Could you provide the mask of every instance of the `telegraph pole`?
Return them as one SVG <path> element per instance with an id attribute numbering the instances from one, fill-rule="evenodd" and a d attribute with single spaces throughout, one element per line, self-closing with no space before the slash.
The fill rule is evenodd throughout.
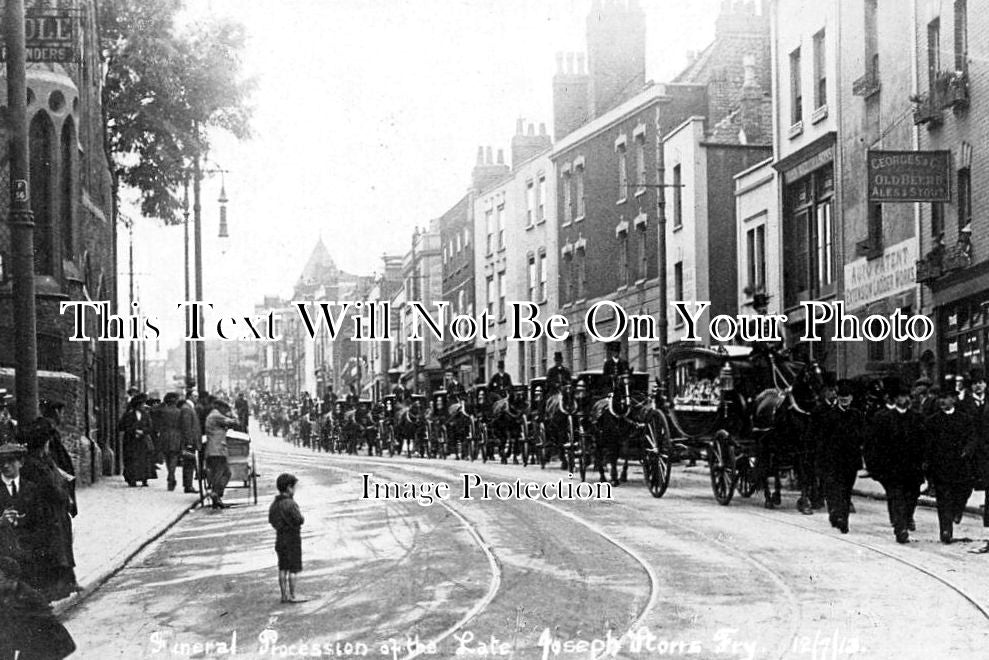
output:
<path id="1" fill-rule="evenodd" d="M 19 423 L 24 426 L 38 418 L 37 348 L 34 267 L 34 220 L 30 205 L 30 188 L 28 158 L 28 141 L 26 111 L 26 67 L 25 16 L 23 0 L 7 0 L 5 40 L 7 51 L 7 98 L 10 135 L 9 147 L 11 260 L 14 327 L 16 415 Z"/>
<path id="2" fill-rule="evenodd" d="M 656 130 L 657 149 L 656 154 L 657 184 L 658 250 L 659 271 L 658 275 L 659 303 L 658 317 L 659 335 L 658 393 L 661 401 L 665 401 L 667 385 L 667 368 L 666 357 L 668 337 L 668 319 L 667 280 L 666 201 L 665 165 L 664 142 L 659 120 L 657 115 Z"/>
<path id="3" fill-rule="evenodd" d="M 202 175 L 200 163 L 198 125 L 196 125 L 196 152 L 193 163 L 193 198 L 195 273 L 195 293 L 197 301 L 203 302 L 202 241 L 201 200 L 201 181 Z M 196 342 L 196 375 L 197 389 L 200 395 L 206 391 L 205 356 L 205 342 L 201 340 Z M 203 314 L 200 310 L 199 324 L 201 330 L 203 322 Z"/>
<path id="4" fill-rule="evenodd" d="M 190 265 L 189 242 L 189 209 L 188 178 L 186 177 L 184 184 L 183 211 L 184 225 L 184 301 L 190 301 L 190 284 L 189 269 Z M 190 393 L 190 381 L 192 373 L 192 348 L 187 340 L 184 344 L 185 356 L 185 366 L 183 390 L 187 397 Z M 189 331 L 191 324 L 190 310 L 186 306 L 186 331 Z"/>

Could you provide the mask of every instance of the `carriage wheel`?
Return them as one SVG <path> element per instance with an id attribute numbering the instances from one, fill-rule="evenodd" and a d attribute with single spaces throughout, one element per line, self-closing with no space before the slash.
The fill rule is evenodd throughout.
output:
<path id="1" fill-rule="evenodd" d="M 252 453 L 251 462 L 251 486 L 253 498 L 253 504 L 256 505 L 258 500 L 257 482 L 258 478 L 258 474 L 256 468 L 256 462 L 255 458 Z"/>
<path id="2" fill-rule="evenodd" d="M 445 426 L 441 421 L 436 424 L 436 432 L 435 434 L 436 440 L 434 444 L 437 450 L 438 457 L 446 461 L 449 449 L 448 446 L 448 438 Z"/>
<path id="3" fill-rule="evenodd" d="M 522 457 L 522 466 L 526 468 L 529 463 L 530 449 L 529 445 L 528 424 L 527 419 L 523 416 L 520 428 L 520 436 L 519 440 Z"/>
<path id="4" fill-rule="evenodd" d="M 550 450 L 548 446 L 546 430 L 544 424 L 541 420 L 537 422 L 535 432 L 536 438 L 535 449 L 537 454 L 541 469 L 545 469 L 550 459 Z"/>
<path id="5" fill-rule="evenodd" d="M 645 481 L 651 495 L 659 499 L 664 495 L 669 485 L 671 474 L 670 470 L 669 439 L 669 428 L 664 416 L 660 415 L 648 422 L 645 429 L 643 467 Z"/>
<path id="6" fill-rule="evenodd" d="M 713 492 L 718 503 L 722 505 L 727 505 L 731 502 L 736 485 L 736 462 L 735 449 L 730 435 L 727 431 L 719 430 L 713 437 L 708 450 L 708 461 Z"/>
<path id="7" fill-rule="evenodd" d="M 480 422 L 472 418 L 468 433 L 469 433 L 467 441 L 467 458 L 472 462 L 476 461 L 478 454 L 478 441 Z"/>
<path id="8" fill-rule="evenodd" d="M 479 429 L 477 440 L 482 461 L 485 464 L 488 460 L 488 430 L 486 422 L 481 422 Z"/>
<path id="9" fill-rule="evenodd" d="M 752 457 L 743 456 L 738 458 L 736 462 L 737 482 L 737 489 L 739 494 L 744 498 L 749 498 L 754 494 L 758 486 L 756 477 L 755 462 L 756 458 Z"/>
<path id="10" fill-rule="evenodd" d="M 588 467 L 588 457 L 591 452 L 592 438 L 585 428 L 583 421 L 578 423 L 578 427 L 571 441 L 571 445 L 576 445 L 574 452 L 581 481 L 586 481 L 586 475 Z"/>

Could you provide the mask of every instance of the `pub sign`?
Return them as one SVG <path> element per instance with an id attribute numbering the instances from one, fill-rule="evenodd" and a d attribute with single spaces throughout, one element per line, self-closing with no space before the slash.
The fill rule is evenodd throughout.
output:
<path id="1" fill-rule="evenodd" d="M 868 202 L 875 203 L 922 202 L 951 202 L 951 151 L 900 151 L 868 150 Z"/>

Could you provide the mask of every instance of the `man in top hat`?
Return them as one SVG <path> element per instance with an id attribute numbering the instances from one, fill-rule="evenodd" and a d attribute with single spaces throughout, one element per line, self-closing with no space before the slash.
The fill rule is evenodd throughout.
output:
<path id="1" fill-rule="evenodd" d="M 613 377 L 630 374 L 631 370 L 627 361 L 621 358 L 621 344 L 617 341 L 611 341 L 606 344 L 607 356 L 603 368 L 603 375 Z"/>
<path id="2" fill-rule="evenodd" d="M 207 415 L 206 424 L 205 465 L 207 478 L 212 492 L 213 508 L 223 509 L 228 507 L 222 500 L 226 486 L 231 476 L 231 472 L 228 463 L 228 451 L 226 441 L 226 430 L 238 427 L 238 420 L 230 414 L 231 407 L 225 400 L 217 399 L 213 403 L 213 410 Z"/>
<path id="3" fill-rule="evenodd" d="M 34 553 L 33 533 L 36 520 L 36 486 L 28 480 L 21 478 L 21 471 L 27 450 L 24 445 L 9 442 L 0 445 L 0 555 L 16 559 L 28 573 L 33 572 L 32 558 Z"/>
<path id="4" fill-rule="evenodd" d="M 909 532 L 915 530 L 914 514 L 924 477 L 923 467 L 926 448 L 924 421 L 920 414 L 910 408 L 910 390 L 901 384 L 886 383 L 890 403 L 884 406 L 873 416 L 865 448 L 865 458 L 870 477 L 880 483 L 885 490 L 890 523 L 897 542 L 906 544 L 909 540 Z"/>
<path id="5" fill-rule="evenodd" d="M 972 430 L 970 441 L 965 453 L 971 458 L 974 490 L 986 491 L 983 509 L 983 527 L 989 528 L 989 405 L 987 405 L 987 382 L 983 368 L 973 368 L 969 375 L 970 390 L 965 400 L 959 403 L 959 409 L 969 417 Z M 977 551 L 982 554 L 989 553 L 989 541 L 986 546 Z"/>
<path id="6" fill-rule="evenodd" d="M 972 462 L 969 453 L 972 449 L 972 424 L 969 417 L 957 407 L 957 390 L 946 388 L 940 392 L 938 400 L 941 409 L 927 420 L 928 449 L 926 459 L 928 481 L 934 486 L 939 522 L 941 542 L 947 544 L 953 542 L 953 525 L 961 522 L 965 506 L 972 492 Z"/>
<path id="7" fill-rule="evenodd" d="M 490 391 L 504 397 L 512 386 L 512 380 L 509 374 L 505 372 L 505 364 L 504 360 L 498 360 L 497 365 L 497 373 L 493 375 L 489 382 L 488 386 Z"/>
<path id="8" fill-rule="evenodd" d="M 853 397 L 853 387 L 850 381 L 843 379 L 837 383 L 835 405 L 820 412 L 818 423 L 817 458 L 831 524 L 842 533 L 848 533 L 848 518 L 851 506 L 851 494 L 857 474 L 862 465 L 862 450 L 865 421 L 863 413 L 852 407 Z"/>
<path id="9" fill-rule="evenodd" d="M 546 380 L 547 394 L 551 394 L 560 391 L 562 387 L 569 385 L 571 382 L 571 372 L 563 364 L 563 353 L 558 351 L 554 353 L 554 365 L 546 372 Z"/>

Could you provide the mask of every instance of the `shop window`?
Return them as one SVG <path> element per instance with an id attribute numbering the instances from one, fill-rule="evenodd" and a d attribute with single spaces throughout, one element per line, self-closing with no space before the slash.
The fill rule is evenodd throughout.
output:
<path id="1" fill-rule="evenodd" d="M 788 306 L 796 305 L 799 301 L 818 298 L 833 293 L 836 267 L 834 249 L 833 194 L 833 168 L 829 165 L 788 186 L 787 191 L 788 210 L 784 221 L 784 275 L 785 301 Z"/>

